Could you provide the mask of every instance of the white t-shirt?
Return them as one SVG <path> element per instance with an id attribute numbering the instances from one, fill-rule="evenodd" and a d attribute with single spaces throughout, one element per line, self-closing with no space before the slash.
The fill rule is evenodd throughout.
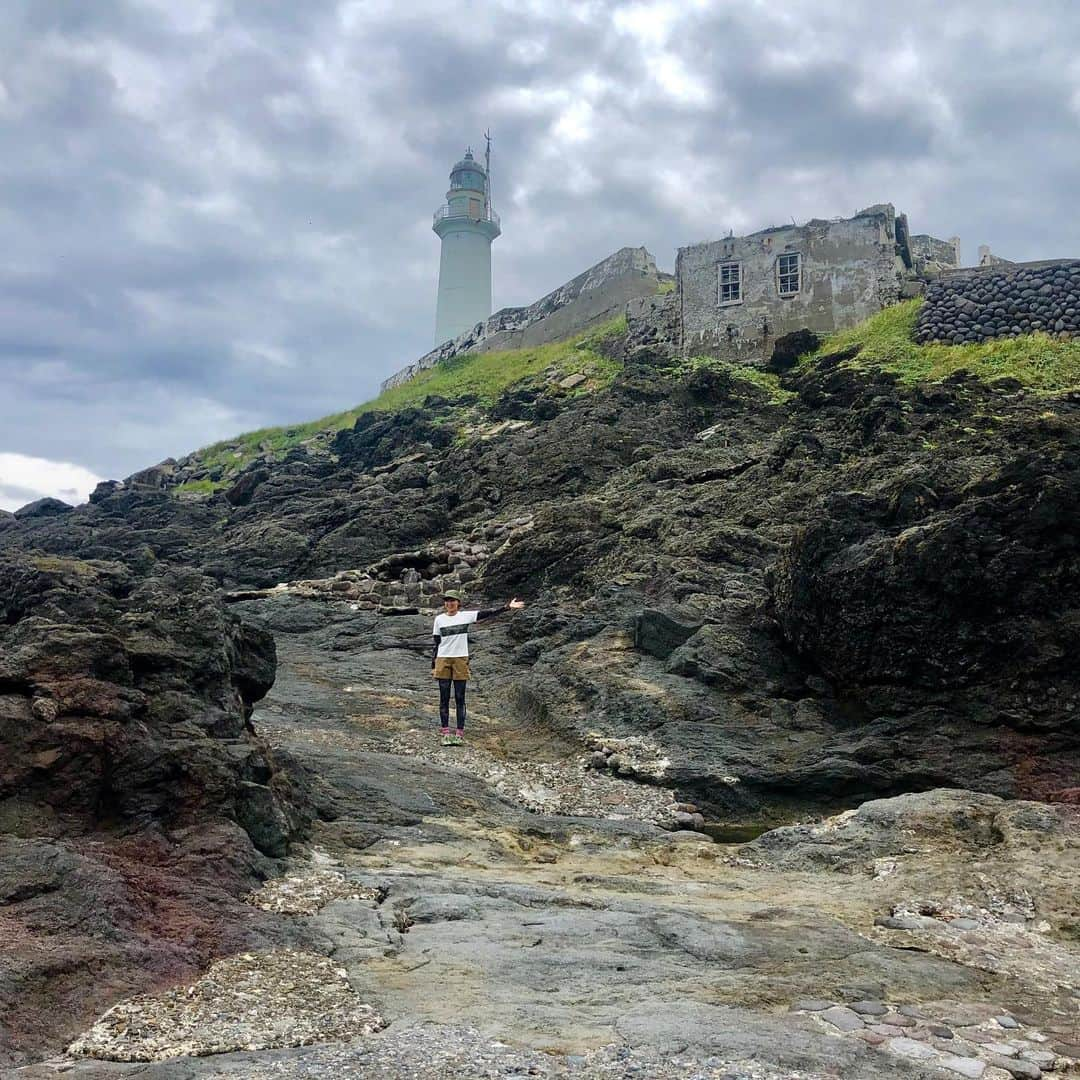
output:
<path id="1" fill-rule="evenodd" d="M 437 654 L 438 657 L 469 657 L 468 638 L 468 626 L 477 621 L 479 611 L 459 611 L 452 616 L 442 612 L 434 618 L 433 635 L 440 638 Z"/>

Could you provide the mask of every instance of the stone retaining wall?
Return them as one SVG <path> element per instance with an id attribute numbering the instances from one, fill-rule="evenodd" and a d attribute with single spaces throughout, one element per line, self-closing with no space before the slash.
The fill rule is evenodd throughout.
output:
<path id="1" fill-rule="evenodd" d="M 987 266 L 944 273 L 928 286 L 915 333 L 916 341 L 962 344 L 1043 331 L 1057 336 L 1070 337 L 1080 332 L 1080 260 L 1057 260 L 1045 262 Z"/>

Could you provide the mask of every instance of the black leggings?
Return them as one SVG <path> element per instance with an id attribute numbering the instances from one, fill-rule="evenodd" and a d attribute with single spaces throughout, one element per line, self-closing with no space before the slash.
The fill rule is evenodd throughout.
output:
<path id="1" fill-rule="evenodd" d="M 466 718 L 466 706 L 465 699 L 467 683 L 463 680 L 452 680 L 448 678 L 438 678 L 440 694 L 440 718 L 442 727 L 449 727 L 449 710 L 451 683 L 453 687 L 456 711 L 456 725 L 458 730 L 464 729 Z"/>

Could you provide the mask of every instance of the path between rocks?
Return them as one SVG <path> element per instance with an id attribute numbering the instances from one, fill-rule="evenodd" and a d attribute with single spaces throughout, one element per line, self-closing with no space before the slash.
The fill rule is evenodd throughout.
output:
<path id="1" fill-rule="evenodd" d="M 279 644 L 279 680 L 254 717 L 255 728 L 314 774 L 324 815 L 309 843 L 250 900 L 293 924 L 291 949 L 224 958 L 192 984 L 118 1004 L 75 1042 L 65 1057 L 14 1071 L 17 1076 L 262 1077 L 472 1077 L 537 1076 L 703 1078 L 1051 1077 L 1080 1075 L 1071 1059 L 1080 1049 L 1075 929 L 1076 835 L 1013 815 L 1016 836 L 975 847 L 955 823 L 978 820 L 990 797 L 941 792 L 873 804 L 817 826 L 779 830 L 743 847 L 715 844 L 700 833 L 657 828 L 679 802 L 675 792 L 585 769 L 593 748 L 517 723 L 482 677 L 472 694 L 467 746 L 438 746 L 434 697 L 422 650 L 427 618 L 387 620 L 384 635 L 349 640 L 346 604 L 328 626 L 326 605 L 311 600 L 274 611 L 272 600 L 248 604 L 250 616 L 271 620 Z"/>

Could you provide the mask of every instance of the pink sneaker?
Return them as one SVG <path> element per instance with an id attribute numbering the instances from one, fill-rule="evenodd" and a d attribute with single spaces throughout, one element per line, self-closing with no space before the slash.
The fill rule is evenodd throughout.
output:
<path id="1" fill-rule="evenodd" d="M 451 729 L 447 726 L 443 726 L 440 730 L 440 734 L 444 737 L 448 737 L 451 733 Z"/>

